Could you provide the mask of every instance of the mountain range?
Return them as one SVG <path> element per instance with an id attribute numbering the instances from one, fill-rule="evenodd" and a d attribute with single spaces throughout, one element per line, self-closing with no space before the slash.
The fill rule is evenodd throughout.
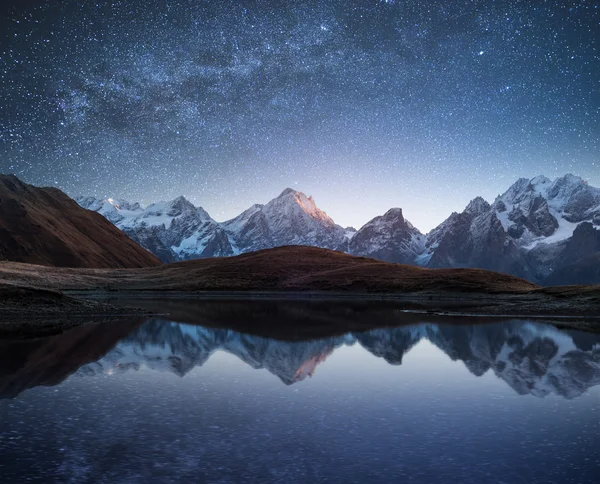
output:
<path id="1" fill-rule="evenodd" d="M 100 213 L 143 247 L 152 252 L 164 262 L 235 255 L 256 250 L 287 245 L 307 245 L 331 249 L 387 261 L 433 268 L 480 268 L 507 273 L 542 284 L 581 284 L 600 283 L 600 189 L 591 186 L 579 177 L 569 174 L 554 180 L 541 176 L 531 179 L 521 178 L 491 203 L 478 196 L 460 213 L 453 213 L 443 222 L 427 234 L 422 233 L 405 218 L 401 208 L 393 208 L 368 222 L 358 230 L 338 226 L 327 214 L 318 208 L 311 197 L 289 188 L 265 205 L 254 205 L 235 218 L 221 223 L 215 222 L 204 209 L 195 206 L 183 197 L 167 202 L 154 203 L 146 207 L 123 200 L 77 197 L 76 201 L 83 207 Z"/>
<path id="2" fill-rule="evenodd" d="M 352 233 L 334 223 L 330 217 L 316 206 L 312 198 L 291 189 L 286 189 L 276 198 L 264 205 L 254 205 L 233 219 L 222 223 L 214 221 L 203 208 L 195 206 L 182 196 L 171 201 L 154 203 L 144 208 L 139 204 L 110 198 L 102 200 L 91 197 L 76 197 L 76 201 L 84 208 L 98 212 L 124 231 L 135 241 L 155 254 L 165 263 L 209 257 L 228 256 L 264 249 L 288 245 L 306 245 L 348 252 L 348 243 Z"/>

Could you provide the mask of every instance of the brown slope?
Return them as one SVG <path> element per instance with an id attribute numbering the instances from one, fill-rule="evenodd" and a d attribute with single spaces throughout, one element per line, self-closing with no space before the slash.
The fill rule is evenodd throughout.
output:
<path id="1" fill-rule="evenodd" d="M 384 262 L 370 258 L 353 256 L 340 252 L 305 246 L 289 246 L 253 252 L 234 257 L 190 261 L 174 264 L 161 268 L 159 278 L 152 280 L 139 280 L 143 289 L 191 290 L 278 290 L 299 291 L 314 290 L 368 292 L 406 292 L 430 290 L 477 292 L 500 292 L 525 291 L 536 289 L 536 285 L 519 278 L 489 271 L 473 269 L 426 269 L 408 265 Z"/>
<path id="2" fill-rule="evenodd" d="M 80 208 L 72 199 L 56 188 L 39 188 L 23 183 L 13 175 L 0 175 L 0 259 L 36 264 L 64 267 L 105 268 L 134 268 L 160 265 L 160 261 L 152 254 L 139 246 L 100 214 Z"/>
<path id="3" fill-rule="evenodd" d="M 64 290 L 95 290 L 144 291 L 333 291 L 393 293 L 428 291 L 475 292 L 481 293 L 524 292 L 535 290 L 538 286 L 513 276 L 476 269 L 427 269 L 406 265 L 389 263 L 320 248 L 297 246 L 288 246 L 254 252 L 232 257 L 202 259 L 142 269 L 128 270 L 106 270 L 60 269 L 10 263 L 0 263 L 0 282 L 28 285 Z"/>

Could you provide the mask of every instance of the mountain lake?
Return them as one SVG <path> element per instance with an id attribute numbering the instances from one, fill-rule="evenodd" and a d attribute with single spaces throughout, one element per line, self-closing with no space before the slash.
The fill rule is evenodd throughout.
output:
<path id="1" fill-rule="evenodd" d="M 597 483 L 600 459 L 600 334 L 557 329 L 554 325 L 529 320 L 504 320 L 482 324 L 474 317 L 455 324 L 423 317 L 421 322 L 365 331 L 344 332 L 326 337 L 284 340 L 217 327 L 179 323 L 163 317 L 83 325 L 51 337 L 0 341 L 0 479 L 2 483 L 40 482 L 91 483 L 202 482 L 228 483 L 439 482 L 474 483 Z M 368 309 L 361 317 L 372 320 Z"/>

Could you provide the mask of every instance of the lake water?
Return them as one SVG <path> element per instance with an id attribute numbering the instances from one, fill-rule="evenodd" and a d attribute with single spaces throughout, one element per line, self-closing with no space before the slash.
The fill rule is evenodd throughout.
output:
<path id="1" fill-rule="evenodd" d="M 395 328 L 342 334 L 333 337 L 289 342 L 220 329 L 155 319 L 79 327 L 57 336 L 25 341 L 0 341 L 0 483 L 28 482 L 113 483 L 187 482 L 248 483 L 418 482 L 493 483 L 598 483 L 600 464 L 600 337 L 528 321 L 451 325 L 428 322 Z"/>

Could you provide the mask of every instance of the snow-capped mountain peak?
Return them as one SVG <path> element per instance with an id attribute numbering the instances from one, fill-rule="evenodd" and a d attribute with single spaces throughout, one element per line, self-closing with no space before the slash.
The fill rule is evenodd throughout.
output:
<path id="1" fill-rule="evenodd" d="M 543 175 L 537 175 L 539 176 L 535 177 L 531 180 L 531 184 L 534 186 L 542 186 L 547 185 L 552 183 L 552 180 L 547 177 Z"/>
<path id="2" fill-rule="evenodd" d="M 203 208 L 195 206 L 182 195 L 172 200 L 153 203 L 144 208 L 138 203 L 130 203 L 124 200 L 109 198 L 101 200 L 90 197 L 79 197 L 75 200 L 83 207 L 100 213 L 129 235 L 136 242 L 155 254 L 165 262 L 173 262 L 179 260 L 207 256 L 232 255 L 234 252 L 225 233 Z"/>
<path id="3" fill-rule="evenodd" d="M 427 247 L 430 258 L 421 257 L 431 267 L 477 267 L 506 272 L 538 282 L 543 282 L 566 261 L 574 262 L 566 252 L 570 251 L 567 241 L 572 239 L 577 226 L 584 221 L 600 226 L 600 190 L 590 186 L 578 176 L 569 174 L 553 180 L 541 175 L 532 179 L 520 178 L 503 194 L 497 197 L 491 206 L 479 198 L 475 207 L 472 201 L 462 214 L 453 214 L 428 235 Z M 586 246 L 593 247 L 594 243 L 592 233 Z M 595 255 L 586 253 L 586 258 Z M 578 257 L 584 257 L 583 251 Z"/>
<path id="4" fill-rule="evenodd" d="M 481 197 L 477 197 L 469 203 L 465 209 L 465 211 L 474 214 L 480 214 L 486 212 L 490 209 L 490 204 Z"/>
<path id="5" fill-rule="evenodd" d="M 347 250 L 347 239 L 344 229 L 336 224 L 325 212 L 318 208 L 313 198 L 287 187 L 281 194 L 264 205 L 255 205 L 241 214 L 237 217 L 221 224 L 227 232 L 237 252 L 243 252 L 285 245 L 310 245 L 334 249 Z"/>
<path id="6" fill-rule="evenodd" d="M 283 198 L 289 195 L 295 195 L 301 193 L 289 187 L 283 190 L 277 198 Z"/>
<path id="7" fill-rule="evenodd" d="M 572 174 L 568 174 L 553 181 L 542 175 L 530 180 L 524 178 L 517 181 L 501 196 L 496 199 L 493 206 L 505 230 L 522 246 L 532 248 L 538 243 L 558 242 L 571 236 L 578 223 L 586 220 L 593 221 L 600 221 L 600 190 L 589 186 L 583 179 Z"/>
<path id="8" fill-rule="evenodd" d="M 180 214 L 186 211 L 194 211 L 198 209 L 182 195 L 167 203 L 170 208 L 169 213 L 175 216 Z M 207 213 L 203 209 L 199 208 L 203 211 L 201 212 Z"/>
<path id="9" fill-rule="evenodd" d="M 382 220 L 387 221 L 392 221 L 396 219 L 398 219 L 404 221 L 404 218 L 402 208 L 396 207 L 392 207 L 394 208 L 391 208 L 386 212 L 384 214 L 381 218 Z"/>
<path id="10" fill-rule="evenodd" d="M 154 203 L 145 208 L 143 217 L 146 221 L 146 225 L 159 225 L 164 223 L 168 226 L 175 220 L 182 217 L 190 217 L 202 222 L 210 221 L 214 222 L 207 212 L 201 207 L 196 207 L 183 196 L 179 196 L 175 200 Z M 156 217 L 155 221 L 152 217 Z"/>
<path id="11" fill-rule="evenodd" d="M 418 256 L 424 252 L 426 238 L 409 222 L 405 219 L 401 208 L 392 208 L 383 215 L 376 217 L 363 226 L 350 240 L 350 250 L 352 254 L 372 257 L 392 262 L 405 263 L 415 263 Z"/>
<path id="12" fill-rule="evenodd" d="M 335 225 L 332 219 L 323 211 L 317 207 L 312 196 L 307 197 L 304 193 L 288 188 L 287 188 L 276 198 L 272 200 L 264 206 L 264 211 L 271 215 L 275 215 L 280 211 L 291 217 L 298 214 L 298 208 L 304 213 L 311 217 L 329 225 Z"/>

